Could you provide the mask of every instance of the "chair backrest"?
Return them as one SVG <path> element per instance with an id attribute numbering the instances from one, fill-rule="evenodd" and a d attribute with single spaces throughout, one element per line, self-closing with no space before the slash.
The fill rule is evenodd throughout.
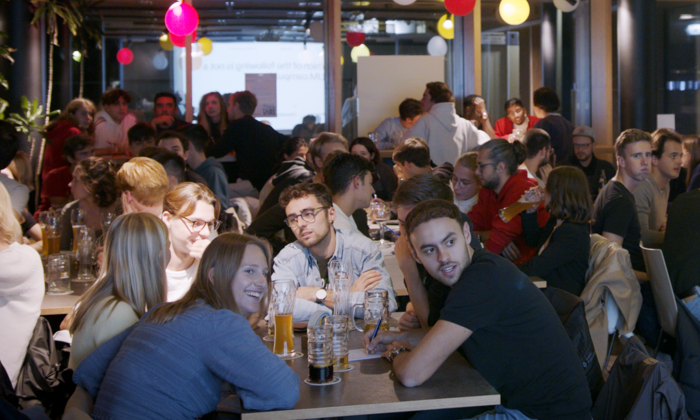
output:
<path id="1" fill-rule="evenodd" d="M 651 284 L 652 291 L 657 309 L 657 313 L 661 326 L 666 333 L 674 337 L 676 336 L 676 329 L 678 314 L 678 309 L 665 262 L 662 250 L 641 247 Z"/>

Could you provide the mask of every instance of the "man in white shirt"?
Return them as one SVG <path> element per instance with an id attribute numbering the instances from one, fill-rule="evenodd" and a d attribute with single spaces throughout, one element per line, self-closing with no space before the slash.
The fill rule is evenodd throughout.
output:
<path id="1" fill-rule="evenodd" d="M 340 152 L 330 159 L 323 168 L 324 176 L 324 182 L 331 192 L 333 204 L 336 215 L 333 226 L 337 229 L 344 229 L 361 233 L 352 215 L 355 211 L 369 207 L 374 193 L 372 185 L 372 173 L 375 165 L 361 156 Z"/>
<path id="2" fill-rule="evenodd" d="M 135 125 L 137 121 L 135 116 L 128 111 L 128 105 L 132 99 L 129 93 L 121 89 L 109 89 L 103 93 L 101 99 L 102 109 L 95 114 L 94 123 L 95 139 L 95 143 L 94 147 L 96 150 L 114 148 L 125 153 L 128 145 L 128 130 Z"/>

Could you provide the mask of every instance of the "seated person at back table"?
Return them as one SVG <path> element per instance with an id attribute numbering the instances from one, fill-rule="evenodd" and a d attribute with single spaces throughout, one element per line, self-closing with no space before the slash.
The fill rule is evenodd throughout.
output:
<path id="1" fill-rule="evenodd" d="M 156 146 L 156 131 L 150 124 L 144 123 L 137 123 L 129 129 L 127 133 L 128 141 L 128 152 L 131 157 L 136 157 L 140 155 L 140 152 L 143 148 Z"/>
<path id="2" fill-rule="evenodd" d="M 71 193 L 69 185 L 72 179 L 72 175 L 77 164 L 93 155 L 93 141 L 83 134 L 74 136 L 68 138 L 63 145 L 63 151 L 65 160 L 69 163 L 69 166 L 65 166 L 51 170 L 45 177 L 42 184 L 41 195 L 41 201 L 39 207 L 39 211 L 46 211 L 53 207 L 54 208 L 62 207 L 70 201 Z M 38 212 L 34 215 L 38 217 Z"/>
<path id="3" fill-rule="evenodd" d="M 374 164 L 362 157 L 344 152 L 334 152 L 325 164 L 323 169 L 324 177 L 324 183 L 329 189 L 332 195 L 333 207 L 335 211 L 335 218 L 333 226 L 337 229 L 343 229 L 358 233 L 362 233 L 353 217 L 353 213 L 370 207 L 374 190 L 372 186 L 372 172 L 374 168 Z"/>
<path id="4" fill-rule="evenodd" d="M 419 100 L 408 98 L 401 102 L 399 106 L 399 117 L 390 117 L 383 120 L 373 131 L 378 136 L 377 143 L 377 148 L 381 150 L 393 149 L 403 138 L 406 131 L 412 127 L 418 120 L 423 113 L 423 106 Z"/>
<path id="5" fill-rule="evenodd" d="M 350 281 L 349 306 L 364 302 L 364 291 L 376 288 L 387 290 L 389 295 L 389 312 L 395 311 L 397 307 L 392 281 L 386 269 L 383 256 L 376 244 L 363 235 L 350 231 L 334 229 L 333 224 L 336 217 L 330 193 L 325 185 L 316 183 L 305 183 L 290 187 L 281 194 L 280 203 L 285 209 L 287 217 L 285 221 L 297 237 L 297 241 L 286 246 L 274 259 L 274 272 L 271 280 L 284 279 L 294 279 L 297 286 L 297 298 L 294 305 L 294 321 L 306 321 L 315 311 L 331 312 L 334 305 L 333 292 L 329 286 L 328 266 L 331 261 L 350 261 L 352 265 L 352 277 Z"/>
<path id="6" fill-rule="evenodd" d="M 369 353 L 381 352 L 392 363 L 395 376 L 406 387 L 416 387 L 428 380 L 454 351 L 460 349 L 473 366 L 501 394 L 501 403 L 488 419 L 590 420 L 591 398 L 585 374 L 576 351 L 559 318 L 548 300 L 531 281 L 510 262 L 485 250 L 473 250 L 469 244 L 471 235 L 455 204 L 442 200 L 430 200 L 415 207 L 406 217 L 405 227 L 414 258 L 421 263 L 433 277 L 451 289 L 435 326 L 429 329 L 395 332 L 381 331 L 370 343 L 371 331 L 362 338 Z M 488 407 L 459 409 L 459 418 L 478 418 Z"/>
<path id="7" fill-rule="evenodd" d="M 208 184 L 206 179 L 194 172 L 194 170 L 187 164 L 188 160 L 189 152 L 191 145 L 190 141 L 182 133 L 174 131 L 164 131 L 159 134 L 157 140 L 158 147 L 165 149 L 180 156 L 185 163 L 184 182 L 189 182 L 200 183 L 208 187 Z"/>
<path id="8" fill-rule="evenodd" d="M 531 129 L 540 118 L 528 114 L 522 102 L 519 98 L 513 98 L 506 101 L 504 107 L 507 115 L 497 120 L 494 126 L 494 132 L 497 137 L 506 139 L 510 141 L 520 140 L 526 131 Z"/>
<path id="9" fill-rule="evenodd" d="M 392 157 L 394 164 L 393 169 L 399 180 L 403 181 L 420 174 L 427 173 L 432 173 L 445 182 L 449 182 L 452 178 L 454 169 L 452 163 L 447 162 L 436 167 L 431 166 L 430 150 L 426 142 L 422 139 L 417 137 L 407 139 L 395 148 Z"/>
<path id="10" fill-rule="evenodd" d="M 154 117 L 151 121 L 151 124 L 158 133 L 169 130 L 180 130 L 192 124 L 189 123 L 176 117 L 178 110 L 177 103 L 178 99 L 174 94 L 167 92 L 161 92 L 156 95 L 154 101 Z"/>

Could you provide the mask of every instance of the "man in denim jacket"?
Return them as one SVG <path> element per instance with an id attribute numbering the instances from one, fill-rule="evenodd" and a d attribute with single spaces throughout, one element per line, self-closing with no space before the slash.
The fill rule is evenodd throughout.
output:
<path id="1" fill-rule="evenodd" d="M 351 262 L 353 272 L 350 284 L 349 305 L 364 302 L 364 290 L 379 288 L 389 291 L 389 311 L 394 312 L 397 307 L 392 281 L 386 269 L 383 256 L 375 244 L 368 238 L 358 233 L 334 228 L 335 211 L 332 204 L 332 198 L 326 185 L 315 183 L 305 183 L 290 187 L 284 191 L 280 197 L 280 203 L 285 209 L 287 217 L 285 221 L 295 234 L 297 241 L 288 245 L 275 257 L 272 281 L 283 279 L 294 279 L 297 287 L 293 319 L 297 321 L 307 320 L 316 311 L 332 312 L 334 304 L 333 292 L 329 285 L 328 264 L 334 260 Z M 360 313 L 354 315 L 362 317 Z"/>

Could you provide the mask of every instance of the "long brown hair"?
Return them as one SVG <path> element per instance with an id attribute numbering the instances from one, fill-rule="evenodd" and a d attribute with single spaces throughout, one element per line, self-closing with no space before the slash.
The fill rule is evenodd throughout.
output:
<path id="1" fill-rule="evenodd" d="M 214 130 L 218 131 L 220 137 L 226 129 L 228 124 L 228 116 L 227 107 L 222 95 L 218 92 L 211 92 L 202 96 L 199 106 L 199 113 L 197 117 L 198 124 L 204 128 L 210 136 L 214 136 L 213 132 Z M 219 103 L 221 110 L 221 118 L 219 123 L 213 123 L 205 111 L 206 103 L 207 98 L 213 95 L 216 97 Z"/>
<path id="2" fill-rule="evenodd" d="M 73 116 L 74 113 L 82 108 L 84 108 L 94 117 L 96 110 L 95 106 L 92 101 L 82 98 L 76 98 L 70 102 L 57 118 L 51 122 L 50 122 L 45 131 L 48 132 L 52 130 L 56 125 L 59 121 L 65 120 L 69 121 L 77 127 L 79 125 L 77 120 Z M 85 131 L 91 131 L 89 129 Z"/>
<path id="3" fill-rule="evenodd" d="M 700 136 L 689 136 L 684 138 L 682 145 L 689 152 L 690 156 L 690 166 L 688 170 L 686 182 L 688 186 L 689 185 L 694 171 L 699 164 L 700 166 Z"/>
<path id="4" fill-rule="evenodd" d="M 560 166 L 552 170 L 547 179 L 546 188 L 547 192 L 550 196 L 550 201 L 548 208 L 550 214 L 560 220 L 569 221 L 575 223 L 589 223 L 591 218 L 592 204 L 588 183 L 586 177 L 580 168 L 569 166 Z"/>
<path id="5" fill-rule="evenodd" d="M 105 242 L 105 260 L 97 280 L 94 284 L 77 302 L 75 307 L 75 316 L 69 329 L 72 335 L 83 326 L 87 318 L 96 310 L 96 305 L 104 299 L 110 298 L 101 310 L 107 310 L 110 305 L 112 311 L 118 302 L 126 302 L 140 318 L 148 310 L 165 300 L 167 283 L 165 271 L 168 261 L 168 233 L 165 225 L 159 218 L 147 213 L 132 213 L 123 215 L 116 219 L 109 230 Z"/>
<path id="6" fill-rule="evenodd" d="M 267 261 L 268 271 L 270 271 L 272 251 L 268 241 L 249 235 L 230 232 L 218 236 L 206 249 L 201 259 L 195 279 L 190 289 L 180 300 L 162 305 L 147 314 L 146 322 L 158 324 L 164 324 L 173 320 L 180 314 L 192 307 L 204 303 L 210 305 L 216 310 L 227 309 L 240 314 L 232 292 L 232 283 L 238 270 L 247 246 L 251 245 L 259 247 L 263 252 Z M 268 274 L 267 279 L 269 284 L 270 279 Z"/>

